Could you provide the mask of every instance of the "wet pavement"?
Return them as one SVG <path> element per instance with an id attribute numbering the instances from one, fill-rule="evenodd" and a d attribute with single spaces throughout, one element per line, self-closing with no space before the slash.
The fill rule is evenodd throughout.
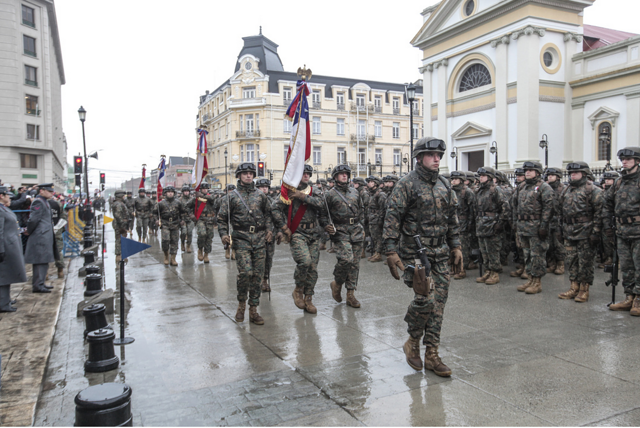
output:
<path id="1" fill-rule="evenodd" d="M 158 241 L 152 239 L 153 248 L 130 258 L 126 271 L 126 335 L 136 339 L 133 344 L 115 349 L 122 362 L 118 369 L 102 374 L 83 373 L 89 346 L 83 341 L 84 319 L 76 317 L 75 305 L 83 298 L 81 279 L 69 275 L 34 425 L 74 425 L 74 396 L 85 387 L 105 382 L 124 382 L 132 386 L 134 425 L 171 426 L 316 426 L 503 425 L 546 426 L 555 425 L 640 426 L 640 402 L 636 399 L 640 381 L 640 319 L 631 317 L 628 312 L 610 312 L 606 306 L 612 295 L 604 285 L 605 275 L 599 270 L 588 303 L 558 300 L 557 294 L 569 288 L 568 275 L 543 277 L 543 293 L 525 296 L 514 288 L 523 281 L 509 278 L 506 267 L 498 285 L 475 284 L 476 269 L 466 280 L 452 282 L 444 319 L 440 356 L 454 370 L 452 378 L 441 378 L 430 372 L 416 372 L 407 365 L 401 348 L 407 336 L 403 318 L 413 293 L 399 281 L 392 279 L 385 265 L 362 260 L 358 296 L 363 308 L 355 310 L 333 300 L 329 288 L 336 256 L 322 251 L 319 267 L 319 278 L 314 301 L 319 313 L 313 316 L 295 308 L 292 299 L 294 265 L 287 245 L 276 248 L 271 281 L 272 294 L 262 296 L 259 312 L 265 320 L 265 326 L 234 322 L 236 306 L 236 262 L 227 260 L 217 235 L 209 266 L 197 261 L 196 253 L 178 255 L 179 267 L 164 267 Z M 116 288 L 112 230 L 108 230 L 109 252 L 105 261 L 108 287 Z M 119 335 L 119 315 L 107 317 Z M 80 268 L 80 260 L 73 261 L 71 270 Z"/>

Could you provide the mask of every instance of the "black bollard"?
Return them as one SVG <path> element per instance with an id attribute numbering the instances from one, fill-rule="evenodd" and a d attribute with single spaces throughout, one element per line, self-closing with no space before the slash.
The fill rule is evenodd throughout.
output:
<path id="1" fill-rule="evenodd" d="M 116 383 L 107 383 L 89 387 L 77 394 L 75 398 L 76 410 L 76 417 L 75 426 L 133 426 L 132 420 L 131 401 L 132 390 L 128 385 Z"/>
<path id="2" fill-rule="evenodd" d="M 102 274 L 88 274 L 85 278 L 85 283 L 86 289 L 84 293 L 84 297 L 92 296 L 101 292 L 102 292 Z"/>
<path id="3" fill-rule="evenodd" d="M 85 363 L 85 371 L 90 372 L 103 372 L 115 369 L 119 366 L 119 359 L 115 354 L 113 341 L 115 334 L 111 329 L 98 329 L 87 334 L 87 339 L 89 343 L 89 355 L 88 359 Z"/>
<path id="4" fill-rule="evenodd" d="M 99 266 L 95 265 L 89 265 L 85 267 L 86 273 L 87 274 L 101 274 L 101 269 Z"/>
<path id="5" fill-rule="evenodd" d="M 93 251 L 86 251 L 83 253 L 84 259 L 84 264 L 85 266 L 91 264 L 95 262 L 95 252 Z"/>
<path id="6" fill-rule="evenodd" d="M 91 237 L 86 237 L 85 236 L 83 245 L 85 249 L 90 247 L 93 246 L 93 238 Z"/>
<path id="7" fill-rule="evenodd" d="M 93 304 L 83 309 L 83 315 L 85 320 L 85 324 L 84 337 L 86 338 L 88 333 L 94 331 L 101 329 L 111 329 L 106 319 L 105 312 L 105 304 Z"/>

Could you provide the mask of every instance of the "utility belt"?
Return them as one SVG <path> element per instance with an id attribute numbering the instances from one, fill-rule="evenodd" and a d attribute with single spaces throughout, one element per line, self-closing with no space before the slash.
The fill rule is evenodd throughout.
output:
<path id="1" fill-rule="evenodd" d="M 570 225 L 582 223 L 586 223 L 592 221 L 593 221 L 593 217 L 589 216 L 582 216 L 584 217 L 568 218 L 564 219 L 564 223 Z"/>
<path id="2" fill-rule="evenodd" d="M 621 225 L 627 224 L 631 224 L 640 222 L 640 216 L 633 216 L 629 217 L 616 217 L 616 220 L 618 224 L 623 224 Z"/>
<path id="3" fill-rule="evenodd" d="M 233 230 L 236 231 L 241 231 L 245 232 L 254 233 L 266 230 L 266 226 L 247 226 L 233 225 Z"/>
<path id="4" fill-rule="evenodd" d="M 526 221 L 533 220 L 539 220 L 541 219 L 541 215 L 518 215 L 518 220 Z"/>
<path id="5" fill-rule="evenodd" d="M 334 219 L 333 222 L 334 224 L 343 225 L 352 225 L 359 224 L 358 218 L 356 217 L 348 217 L 350 218 L 346 218 Z"/>
<path id="6" fill-rule="evenodd" d="M 420 238 L 423 243 L 423 245 L 431 247 L 438 247 L 442 245 L 442 244 L 446 242 L 446 236 L 432 237 L 434 236 L 421 236 Z M 412 237 L 408 235 L 404 235 L 409 239 L 412 239 Z"/>
<path id="7" fill-rule="evenodd" d="M 483 212 L 481 211 L 477 214 L 481 217 L 494 217 L 498 214 L 497 213 L 493 212 Z"/>
<path id="8" fill-rule="evenodd" d="M 307 230 L 311 230 L 316 228 L 317 227 L 317 223 L 315 222 L 311 223 L 301 223 L 298 225 L 298 229 Z"/>

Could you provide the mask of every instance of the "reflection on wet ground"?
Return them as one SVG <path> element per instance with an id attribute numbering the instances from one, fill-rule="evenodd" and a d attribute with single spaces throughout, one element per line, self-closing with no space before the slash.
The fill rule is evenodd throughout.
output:
<path id="1" fill-rule="evenodd" d="M 134 425 L 298 426 L 303 425 L 355 426 L 508 425 L 640 425 L 640 405 L 633 394 L 640 385 L 640 363 L 638 359 L 638 320 L 625 313 L 607 311 L 611 291 L 604 287 L 604 274 L 598 270 L 589 303 L 581 304 L 558 300 L 557 294 L 569 288 L 568 276 L 546 275 L 541 294 L 529 296 L 514 290 L 521 283 L 503 273 L 501 283 L 491 286 L 474 283 L 474 270 L 468 279 L 452 282 L 442 331 L 441 357 L 453 370 L 452 378 L 440 378 L 429 372 L 415 372 L 405 362 L 401 347 L 406 339 L 405 310 L 411 298 L 410 290 L 390 277 L 385 265 L 363 261 L 357 294 L 363 308 L 354 310 L 332 300 L 329 285 L 336 256 L 322 252 L 315 301 L 319 313 L 313 316 L 295 308 L 291 297 L 294 269 L 288 246 L 277 246 L 271 280 L 272 294 L 263 295 L 259 311 L 267 323 L 263 326 L 234 322 L 236 263 L 225 259 L 220 241 L 216 237 L 210 265 L 201 264 L 194 253 L 178 255 L 179 267 L 163 267 L 158 242 L 152 238 L 153 248 L 131 258 L 126 268 L 126 335 L 136 338 L 135 343 L 115 350 L 122 361 L 120 368 L 104 374 L 85 374 L 82 367 L 89 348 L 82 340 L 83 320 L 75 317 L 75 306 L 82 296 L 82 282 L 70 274 L 36 417 L 35 425 L 72 425 L 74 421 L 74 396 L 87 386 L 110 381 L 125 382 L 133 388 Z M 117 290 L 113 253 L 105 262 L 108 286 Z M 118 330 L 120 320 L 118 314 L 108 318 Z"/>

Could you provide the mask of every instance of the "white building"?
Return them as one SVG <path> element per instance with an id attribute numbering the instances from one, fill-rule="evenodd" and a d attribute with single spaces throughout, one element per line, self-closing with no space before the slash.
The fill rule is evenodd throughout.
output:
<path id="1" fill-rule="evenodd" d="M 603 167 L 607 164 L 608 146 L 599 136 L 608 126 L 610 137 L 611 164 L 617 165 L 616 151 L 621 147 L 640 145 L 640 36 L 583 24 L 583 10 L 595 0 L 445 0 L 421 12 L 425 21 L 411 43 L 423 52 L 422 68 L 425 99 L 430 99 L 430 109 L 424 108 L 425 133 L 440 137 L 460 155 L 458 169 L 473 170 L 482 165 L 494 165 L 495 157 L 490 152 L 491 142 L 496 141 L 499 169 L 511 170 L 526 160 L 545 160 L 545 152 L 539 145 L 544 133 L 547 137 L 549 165 L 561 167 L 574 160 L 585 160 L 593 167 Z M 453 158 L 447 157 L 450 170 L 455 166 Z"/>
<path id="2" fill-rule="evenodd" d="M 53 182 L 57 191 L 65 191 L 67 183 L 66 159 L 67 147 L 62 128 L 61 85 L 65 84 L 65 79 L 54 2 L 49 0 L 0 0 L 0 156 L 2 160 L 1 179 L 15 186 L 36 184 L 44 182 Z"/>

